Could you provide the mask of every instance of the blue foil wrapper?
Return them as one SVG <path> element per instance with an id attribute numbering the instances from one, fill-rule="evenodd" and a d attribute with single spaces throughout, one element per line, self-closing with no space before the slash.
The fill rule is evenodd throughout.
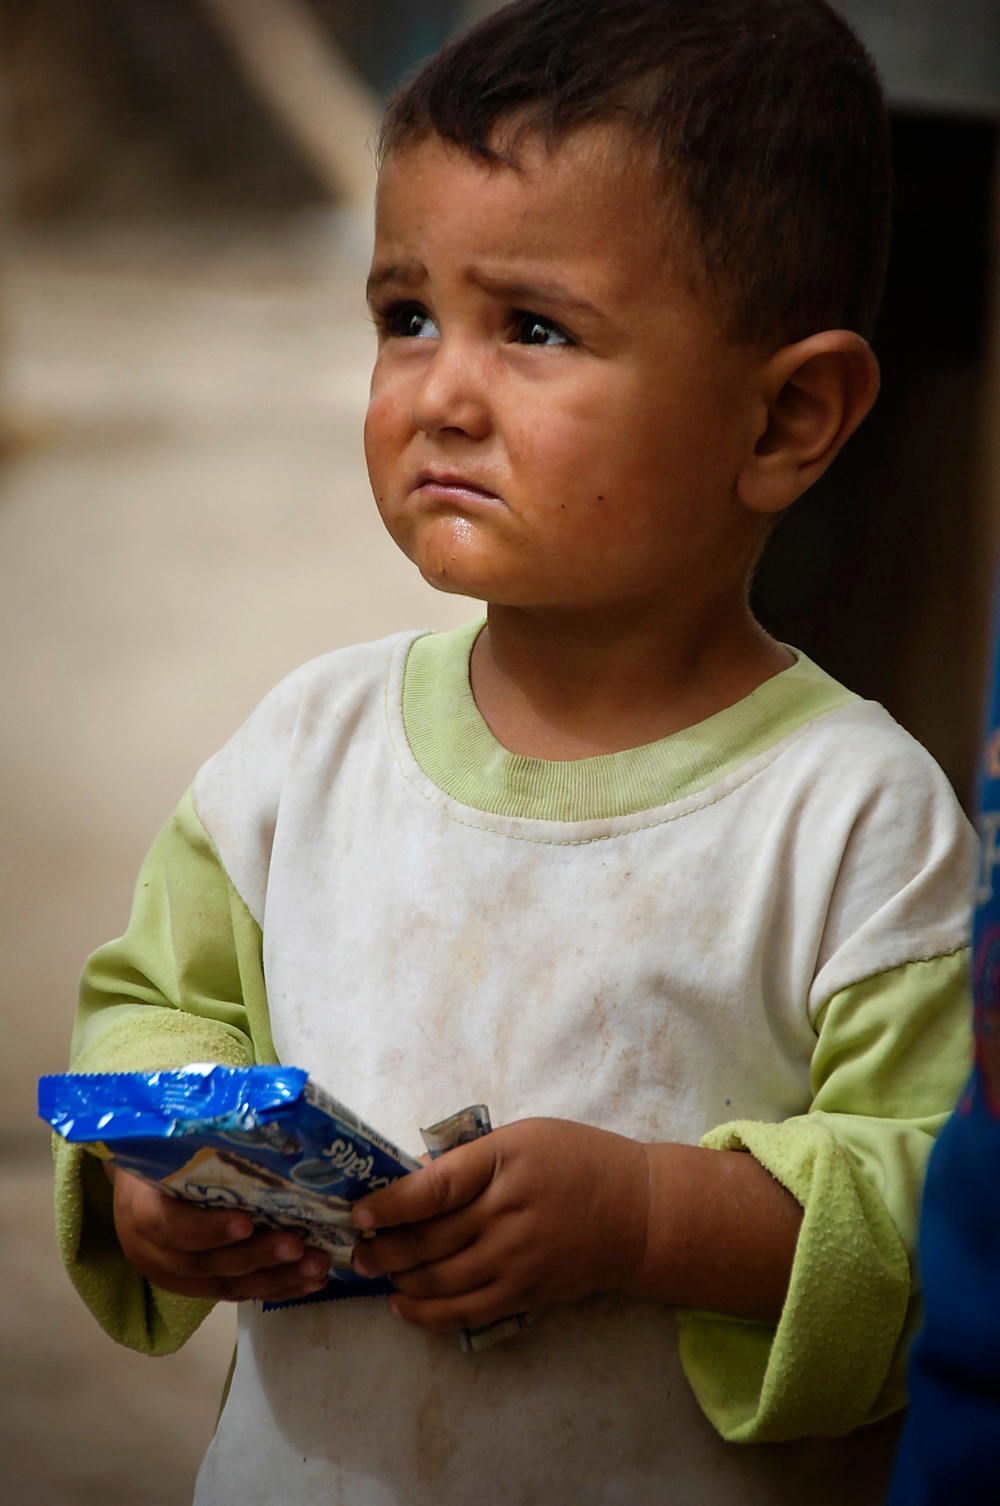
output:
<path id="1" fill-rule="evenodd" d="M 339 1296 L 384 1294 L 393 1290 L 389 1280 L 361 1278 L 349 1266 L 357 1236 L 349 1212 L 354 1201 L 419 1167 L 419 1162 L 392 1144 L 310 1080 L 302 1068 L 260 1066 L 241 1068 L 197 1064 L 174 1070 L 149 1073 L 64 1074 L 42 1077 L 38 1089 L 39 1114 L 64 1138 L 181 1198 L 212 1207 L 228 1207 L 248 1212 L 259 1226 L 288 1229 L 331 1255 L 331 1275 L 326 1290 L 307 1301 Z"/>

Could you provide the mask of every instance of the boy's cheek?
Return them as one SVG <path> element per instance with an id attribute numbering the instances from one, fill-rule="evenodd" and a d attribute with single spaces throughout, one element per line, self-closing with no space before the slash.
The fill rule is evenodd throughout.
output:
<path id="1" fill-rule="evenodd" d="M 373 394 L 368 407 L 364 427 L 364 444 L 366 457 L 373 484 L 400 455 L 403 448 L 413 435 L 413 426 L 409 416 L 409 408 L 397 392 L 376 390 L 373 385 Z"/>
<path id="2" fill-rule="evenodd" d="M 408 367 L 401 364 L 384 367 L 377 362 L 372 375 L 365 425 L 366 446 L 372 437 L 380 441 L 389 436 L 412 431 L 414 427 L 411 412 L 419 378 L 415 363 Z"/>

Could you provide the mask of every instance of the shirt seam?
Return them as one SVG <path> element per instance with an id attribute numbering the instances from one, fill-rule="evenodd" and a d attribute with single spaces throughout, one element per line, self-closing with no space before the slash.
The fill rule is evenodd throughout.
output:
<path id="1" fill-rule="evenodd" d="M 646 764 L 629 764 L 625 782 L 638 786 L 625 799 L 597 800 L 595 809 L 578 812 L 581 795 L 585 808 L 594 790 L 584 796 L 579 781 L 569 777 L 569 801 L 565 786 L 553 787 L 550 777 L 547 788 L 525 791 L 519 783 L 509 784 L 510 774 L 498 775 L 490 762 L 480 769 L 469 765 L 468 750 L 456 760 L 454 749 L 446 755 L 443 767 L 435 749 L 426 747 L 422 733 L 419 747 L 411 736 L 406 713 L 406 690 L 412 651 L 417 645 L 417 637 L 410 644 L 400 671 L 393 664 L 389 678 L 399 678 L 399 704 L 394 703 L 388 718 L 398 762 L 402 762 L 408 782 L 415 782 L 406 769 L 414 762 L 431 787 L 459 807 L 501 820 L 560 822 L 573 825 L 640 818 L 651 811 L 693 800 L 726 780 L 740 774 L 741 767 L 765 757 L 774 749 L 782 749 L 790 738 L 825 719 L 830 713 L 863 703 L 863 699 L 836 682 L 798 650 L 791 649 L 797 663 L 770 680 L 744 700 L 749 701 L 802 667 L 810 673 L 799 694 L 818 689 L 808 681 L 816 677 L 837 694 L 832 705 L 829 697 L 819 696 L 820 704 L 789 718 L 786 711 L 771 712 L 753 731 L 742 730 L 735 744 L 735 753 L 719 758 L 717 748 L 704 768 L 704 753 L 680 757 L 684 775 L 678 782 L 676 769 L 667 770 L 667 776 Z M 522 760 L 498 743 L 477 713 L 476 725 L 484 728 L 493 749 L 513 764 L 539 762 L 532 759 Z M 622 750 L 621 757 L 643 754 L 677 738 L 661 738 L 648 745 Z M 401 757 L 395 722 L 401 721 L 408 758 Z M 450 639 L 474 626 L 479 632 L 484 624 L 476 620 L 444 636 Z M 563 809 L 569 804 L 570 815 L 551 816 L 545 807 Z M 570 762 L 608 763 L 607 755 Z M 719 720 L 719 715 L 706 719 L 706 726 Z M 426 705 L 421 714 L 421 726 L 426 722 Z M 720 715 L 730 715 L 737 706 L 728 708 Z M 468 694 L 466 663 L 463 683 Z M 425 762 L 423 754 L 432 753 L 431 762 Z M 483 830 L 482 823 L 465 822 Z M 520 782 L 523 770 L 517 769 L 517 778 Z M 474 752 L 484 751 L 475 743 Z M 607 772 L 600 777 L 607 783 Z"/>
<path id="2" fill-rule="evenodd" d="M 684 810 L 665 815 L 659 819 L 637 824 L 620 831 L 608 832 L 589 837 L 567 838 L 532 836 L 497 830 L 484 822 L 463 818 L 444 807 L 416 783 L 404 765 L 399 753 L 391 716 L 390 697 L 394 657 L 384 683 L 384 715 L 391 753 L 397 768 L 405 783 L 448 820 L 460 825 L 506 839 L 538 845 L 568 847 L 584 846 L 631 836 L 641 831 L 653 830 L 709 809 L 744 787 L 776 761 L 789 746 L 813 727 L 844 710 L 844 706 L 833 707 L 800 726 L 773 747 L 774 757 L 761 764 L 720 794 Z M 441 796 L 457 805 L 462 805 L 445 791 L 439 789 L 421 768 L 424 777 Z M 492 815 L 494 820 L 542 820 L 550 818 L 520 818 L 481 812 L 483 816 Z M 626 817 L 610 817 L 614 820 L 630 819 Z M 696 795 L 688 798 L 698 800 Z M 461 807 L 470 810 L 475 807 Z"/>
<path id="3" fill-rule="evenodd" d="M 821 1018 L 828 1010 L 833 1001 L 841 994 L 882 977 L 895 973 L 908 966 L 947 960 L 971 952 L 971 944 L 967 941 L 957 946 L 934 952 L 930 954 L 908 957 L 898 962 L 875 970 L 835 989 L 826 997 L 813 1014 L 810 1024 L 818 1039 L 822 1027 Z"/>

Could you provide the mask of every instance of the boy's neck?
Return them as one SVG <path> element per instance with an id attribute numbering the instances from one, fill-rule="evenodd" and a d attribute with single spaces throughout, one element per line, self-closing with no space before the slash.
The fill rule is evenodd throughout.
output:
<path id="1" fill-rule="evenodd" d="M 649 621 L 597 620 L 589 616 L 490 605 L 487 626 L 475 644 L 471 662 L 471 686 L 479 710 L 497 740 L 513 754 L 559 761 L 609 754 L 644 745 L 692 726 L 736 703 L 793 662 L 793 656 L 763 631 L 742 603 L 689 633 Z"/>

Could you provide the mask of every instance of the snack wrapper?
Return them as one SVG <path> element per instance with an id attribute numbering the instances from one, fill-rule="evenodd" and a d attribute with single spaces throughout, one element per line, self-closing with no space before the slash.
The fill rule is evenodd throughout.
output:
<path id="1" fill-rule="evenodd" d="M 38 1092 L 39 1113 L 63 1138 L 187 1201 L 248 1212 L 258 1227 L 287 1229 L 331 1256 L 330 1278 L 324 1290 L 291 1303 L 263 1304 L 264 1310 L 343 1297 L 390 1295 L 394 1288 L 389 1277 L 364 1278 L 353 1271 L 350 1257 L 360 1235 L 351 1222 L 352 1203 L 420 1167 L 420 1162 L 387 1140 L 316 1084 L 300 1068 L 259 1066 L 238 1068 L 196 1063 L 179 1069 L 149 1073 L 63 1074 L 41 1077 Z M 477 1103 L 420 1132 L 431 1158 L 492 1131 L 488 1108 Z M 526 1320 L 518 1315 L 481 1329 L 461 1331 L 462 1349 L 476 1351 L 521 1331 Z"/>
<path id="2" fill-rule="evenodd" d="M 177 1196 L 203 1205 L 245 1210 L 259 1227 L 287 1229 L 331 1256 L 330 1282 L 320 1297 L 388 1294 L 394 1289 L 387 1278 L 364 1278 L 351 1269 L 351 1252 L 359 1237 L 351 1222 L 351 1204 L 421 1165 L 311 1081 L 304 1070 L 292 1067 L 229 1067 L 197 1064 L 174 1070 L 149 1073 L 68 1074 L 45 1076 L 39 1081 L 39 1113 L 62 1137 Z"/>

